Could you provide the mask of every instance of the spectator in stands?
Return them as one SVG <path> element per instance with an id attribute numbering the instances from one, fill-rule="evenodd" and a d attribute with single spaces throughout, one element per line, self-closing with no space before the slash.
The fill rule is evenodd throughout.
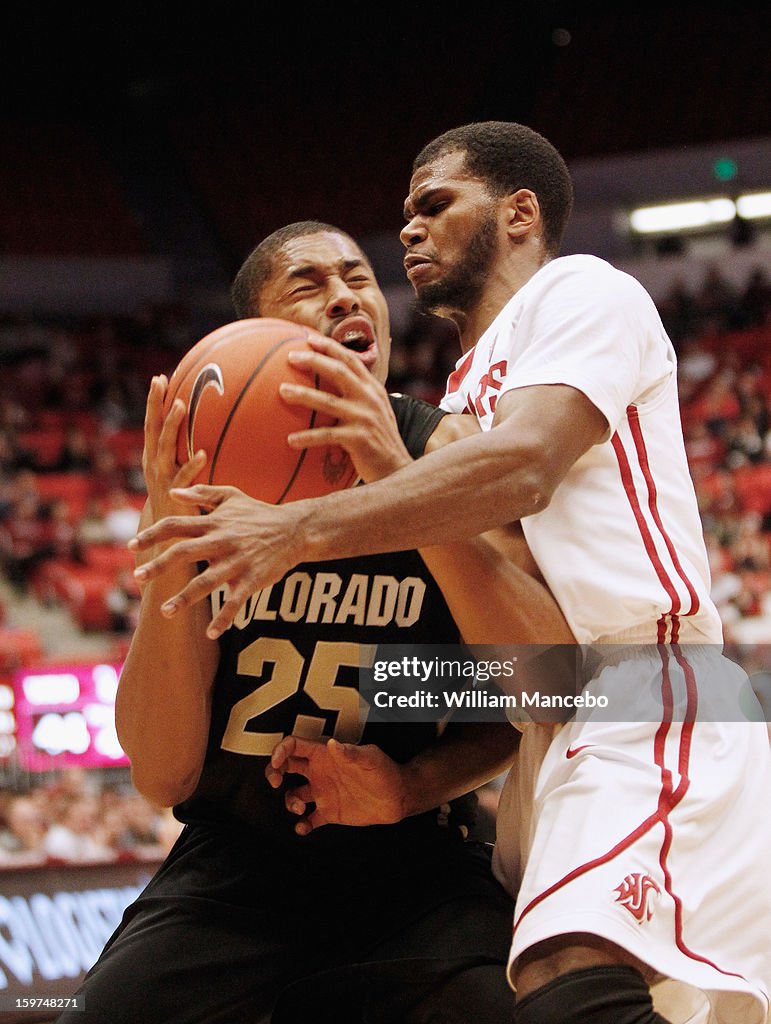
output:
<path id="1" fill-rule="evenodd" d="M 77 366 L 68 374 L 66 387 L 58 389 L 46 396 L 46 407 L 50 410 L 57 410 L 66 415 L 82 417 L 93 417 L 93 406 L 90 391 L 91 380 L 93 375 L 92 369 L 84 366 Z"/>
<path id="2" fill-rule="evenodd" d="M 110 614 L 112 631 L 119 633 L 130 633 L 136 628 L 139 614 L 140 598 L 140 593 L 132 572 L 128 569 L 124 568 L 117 571 L 113 585 L 105 592 L 105 601 Z"/>
<path id="3" fill-rule="evenodd" d="M 716 472 L 701 480 L 696 482 L 700 512 L 705 530 L 713 533 L 721 544 L 728 544 L 736 532 L 742 509 L 736 490 L 735 480 L 732 472 L 724 467 L 720 467 Z"/>
<path id="4" fill-rule="evenodd" d="M 121 487 L 113 487 L 109 494 L 105 510 L 105 522 L 112 542 L 124 544 L 136 534 L 139 522 L 140 512 L 132 503 L 126 490 Z"/>
<path id="5" fill-rule="evenodd" d="M 742 515 L 737 532 L 730 545 L 730 553 L 733 565 L 738 569 L 757 572 L 771 569 L 771 554 L 768 537 L 762 533 L 762 516 L 756 512 L 747 512 Z"/>
<path id="6" fill-rule="evenodd" d="M 90 545 L 101 545 L 113 543 L 112 533 L 105 517 L 101 500 L 93 496 L 87 503 L 86 509 L 77 526 L 77 534 L 79 547 L 84 550 Z"/>
<path id="7" fill-rule="evenodd" d="M 89 472 L 93 467 L 93 457 L 89 437 L 83 427 L 77 424 L 72 424 L 66 429 L 63 445 L 59 457 L 54 464 L 50 467 L 52 471 L 61 472 Z"/>
<path id="8" fill-rule="evenodd" d="M 718 361 L 714 351 L 706 345 L 701 337 L 690 336 L 683 340 L 678 358 L 678 381 L 681 403 L 686 404 L 710 378 L 718 368 Z"/>
<path id="9" fill-rule="evenodd" d="M 454 366 L 448 365 L 449 353 L 453 353 L 455 340 L 447 321 L 415 312 L 406 328 L 400 344 L 402 358 L 400 366 L 397 362 L 398 384 L 395 389 L 437 405 L 444 392 L 447 376 Z M 389 367 L 389 381 L 393 379 L 394 370 Z"/>
<path id="10" fill-rule="evenodd" d="M 115 453 L 108 445 L 100 441 L 93 449 L 93 490 L 95 495 L 109 500 L 110 494 L 114 491 L 125 487 L 124 473 L 119 464 Z"/>
<path id="11" fill-rule="evenodd" d="M 699 397 L 689 407 L 690 416 L 702 418 L 711 432 L 719 436 L 729 422 L 737 418 L 741 411 L 739 401 L 735 391 L 735 372 L 729 368 L 723 368 L 708 381 Z"/>
<path id="12" fill-rule="evenodd" d="M 77 529 L 73 522 L 73 518 L 67 501 L 63 499 L 56 499 L 45 507 L 42 513 L 43 531 L 50 547 L 50 557 L 62 559 L 68 561 L 82 561 L 82 551 L 79 542 Z"/>
<path id="13" fill-rule="evenodd" d="M 43 862 L 45 858 L 43 844 L 48 828 L 48 823 L 38 804 L 32 797 L 25 795 L 13 795 L 8 800 L 4 815 L 4 825 L 0 832 L 0 866 L 18 866 Z"/>
<path id="14" fill-rule="evenodd" d="M 710 469 L 717 468 L 725 452 L 725 444 L 711 433 L 703 419 L 694 419 L 684 423 L 684 433 L 686 452 L 689 464 L 692 470 L 698 465 L 705 466 Z"/>
<path id="15" fill-rule="evenodd" d="M 692 333 L 695 327 L 697 318 L 696 304 L 693 293 L 688 287 L 683 277 L 676 277 L 670 289 L 657 303 L 658 309 L 664 325 L 677 352 L 680 352 L 680 343 Z"/>
<path id="16" fill-rule="evenodd" d="M 3 426 L 0 430 L 0 474 L 12 474 L 22 469 L 36 470 L 36 460 L 34 454 L 21 443 L 15 429 Z"/>
<path id="17" fill-rule="evenodd" d="M 15 431 L 23 430 L 30 426 L 30 421 L 29 414 L 23 405 L 9 393 L 7 392 L 0 397 L 0 428 Z"/>
<path id="18" fill-rule="evenodd" d="M 698 320 L 699 330 L 705 333 L 717 333 L 740 326 L 741 297 L 737 289 L 727 278 L 718 264 L 713 264 L 708 268 L 701 286 L 696 292 L 694 298 L 695 312 Z"/>
<path id="19" fill-rule="evenodd" d="M 142 463 L 142 446 L 130 450 L 124 470 L 126 487 L 132 494 L 139 495 L 146 495 L 146 485 Z"/>
<path id="20" fill-rule="evenodd" d="M 759 432 L 763 437 L 771 425 L 770 419 L 769 396 L 764 368 L 756 362 L 751 365 L 742 369 L 737 377 L 734 388 L 742 414 L 751 417 L 756 425 Z"/>
<path id="21" fill-rule="evenodd" d="M 88 793 L 83 793 L 71 797 L 65 801 L 58 818 L 49 828 L 43 841 L 43 848 L 47 857 L 70 862 L 97 862 L 114 859 L 114 852 L 105 840 L 105 832 L 100 822 L 98 813 L 99 805 L 96 797 Z"/>
<path id="22" fill-rule="evenodd" d="M 741 296 L 741 304 L 745 319 L 747 327 L 762 327 L 771 323 L 771 284 L 764 266 L 759 266 L 752 271 Z"/>
<path id="23" fill-rule="evenodd" d="M 725 465 L 732 470 L 761 462 L 765 458 L 764 438 L 754 418 L 750 415 L 743 415 L 737 420 L 726 424 L 723 433 L 726 445 Z"/>
<path id="24" fill-rule="evenodd" d="M 123 827 L 121 838 L 121 850 L 145 857 L 161 857 L 165 855 L 161 840 L 162 832 L 162 815 L 140 793 L 133 792 L 124 796 L 121 808 Z"/>
<path id="25" fill-rule="evenodd" d="M 108 384 L 97 404 L 96 410 L 103 431 L 108 434 L 113 433 L 128 425 L 129 421 L 129 412 L 125 395 L 122 387 L 115 382 Z"/>
<path id="26" fill-rule="evenodd" d="M 14 503 L 10 511 L 0 524 L 0 557 L 6 577 L 20 594 L 26 593 L 28 585 L 34 572 L 39 565 L 54 554 L 55 550 L 47 533 L 40 503 L 35 496 L 25 495 Z"/>

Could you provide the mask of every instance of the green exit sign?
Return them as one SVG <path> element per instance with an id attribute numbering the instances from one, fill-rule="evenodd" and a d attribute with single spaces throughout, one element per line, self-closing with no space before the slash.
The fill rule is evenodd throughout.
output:
<path id="1" fill-rule="evenodd" d="M 730 158 L 726 157 L 719 157 L 713 164 L 712 168 L 714 176 L 717 180 L 725 182 L 730 181 L 736 178 L 738 171 L 738 166 L 736 162 Z"/>

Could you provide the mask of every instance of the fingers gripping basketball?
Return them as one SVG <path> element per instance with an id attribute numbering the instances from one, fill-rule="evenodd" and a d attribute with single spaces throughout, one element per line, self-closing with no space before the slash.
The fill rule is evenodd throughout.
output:
<path id="1" fill-rule="evenodd" d="M 274 504 L 319 496 L 350 486 L 357 476 L 349 455 L 338 445 L 299 450 L 290 448 L 286 440 L 288 433 L 336 423 L 329 415 L 283 402 L 278 387 L 284 380 L 308 386 L 309 377 L 288 363 L 287 356 L 291 350 L 308 349 L 308 337 L 319 336 L 312 329 L 279 319 L 253 318 L 232 322 L 208 334 L 185 354 L 171 377 L 165 401 L 167 411 L 177 396 L 185 402 L 188 412 L 178 438 L 178 461 L 185 462 L 200 448 L 207 453 L 207 464 L 195 483 L 234 485 L 254 498 Z M 309 381 L 319 388 L 318 379 Z"/>

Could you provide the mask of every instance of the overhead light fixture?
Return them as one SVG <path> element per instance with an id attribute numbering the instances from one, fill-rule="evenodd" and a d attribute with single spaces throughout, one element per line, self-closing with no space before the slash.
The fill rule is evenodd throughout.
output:
<path id="1" fill-rule="evenodd" d="M 730 223 L 738 216 L 745 220 L 771 218 L 771 192 L 743 193 L 735 201 L 725 196 L 720 196 L 637 208 L 629 214 L 629 222 L 633 231 L 640 234 L 663 234 L 692 231 Z"/>
<path id="2" fill-rule="evenodd" d="M 749 193 L 739 196 L 736 202 L 737 212 L 744 219 L 755 219 L 771 217 L 771 192 L 760 192 L 758 193 Z"/>
<path id="3" fill-rule="evenodd" d="M 630 224 L 636 232 L 645 234 L 689 230 L 730 222 L 735 216 L 736 207 L 733 201 L 725 196 L 709 199 L 638 208 L 630 213 Z"/>

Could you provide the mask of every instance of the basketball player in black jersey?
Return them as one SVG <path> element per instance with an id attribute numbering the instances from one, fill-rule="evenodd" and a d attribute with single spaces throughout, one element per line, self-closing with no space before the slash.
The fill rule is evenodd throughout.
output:
<path id="1" fill-rule="evenodd" d="M 496 626 L 511 640 L 529 641 L 528 623 L 536 617 L 540 642 L 549 623 L 554 643 L 570 641 L 563 618 L 538 581 L 501 556 L 495 539 L 480 538 L 435 555 L 446 596 L 417 551 L 299 566 L 277 584 L 252 596 L 220 639 L 207 639 L 204 606 L 165 619 L 159 608 L 195 574 L 195 567 L 177 570 L 144 587 L 141 614 L 121 678 L 116 709 L 118 730 L 138 789 L 158 805 L 171 806 L 185 828 L 167 860 L 132 906 L 82 986 L 86 1009 L 59 1021 L 120 1024 L 150 1019 L 167 1022 L 474 1022 L 506 1021 L 513 1006 L 504 971 L 509 946 L 512 904 L 490 872 L 489 851 L 472 839 L 474 789 L 507 768 L 517 733 L 507 724 L 450 724 L 440 736 L 434 723 L 374 726 L 360 721 L 356 687 L 360 644 L 425 643 L 488 642 L 491 587 L 496 589 Z M 277 316 L 317 328 L 339 344 L 334 440 L 347 449 L 366 484 L 464 433 L 468 425 L 414 399 L 388 396 L 385 388 L 390 340 L 387 307 L 365 255 L 347 234 L 327 225 L 303 221 L 273 234 L 249 256 L 232 290 L 239 316 Z M 298 825 L 268 769 L 275 745 L 291 734 L 311 739 L 330 738 L 379 750 L 409 778 L 409 801 L 382 810 L 382 824 L 365 827 Z M 162 419 L 166 378 L 155 378 L 148 397 L 144 462 L 148 493 L 143 525 L 180 511 L 170 490 L 188 484 L 202 467 L 201 454 L 182 467 L 176 464 L 176 438 L 185 410 L 179 403 Z M 430 774 L 420 757 L 431 750 Z"/>

